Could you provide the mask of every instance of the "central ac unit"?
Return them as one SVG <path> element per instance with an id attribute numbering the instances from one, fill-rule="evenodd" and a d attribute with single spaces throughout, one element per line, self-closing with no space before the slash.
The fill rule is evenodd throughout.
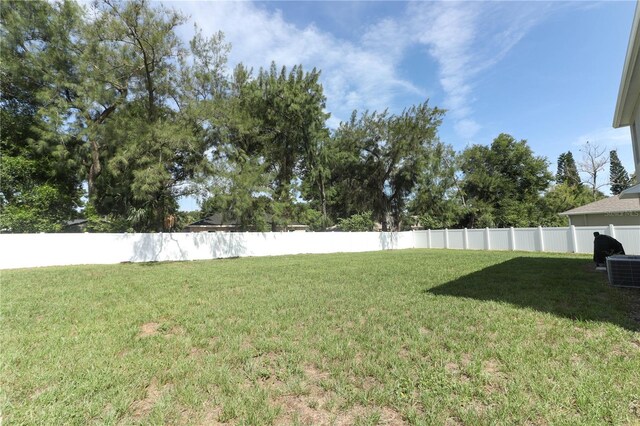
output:
<path id="1" fill-rule="evenodd" d="M 640 288 L 640 256 L 630 255 L 614 255 L 606 258 L 607 269 L 609 281 L 612 286 L 625 287 Z"/>

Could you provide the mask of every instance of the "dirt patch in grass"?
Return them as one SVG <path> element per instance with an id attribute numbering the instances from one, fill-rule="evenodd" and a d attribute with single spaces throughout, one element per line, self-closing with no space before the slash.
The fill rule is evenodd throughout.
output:
<path id="1" fill-rule="evenodd" d="M 281 407 L 281 415 L 276 419 L 275 424 L 293 424 L 316 425 L 353 425 L 357 420 L 365 417 L 371 413 L 371 410 L 358 405 L 344 409 L 338 409 L 336 400 L 330 397 L 328 393 L 314 386 L 309 395 L 286 395 L 279 397 L 276 401 Z"/>
<path id="2" fill-rule="evenodd" d="M 467 383 L 471 381 L 471 377 L 467 374 L 463 372 L 459 364 L 451 362 L 445 364 L 445 370 L 449 373 L 456 377 L 459 381 L 463 383 Z M 464 360 L 463 363 L 464 365 Z"/>
<path id="3" fill-rule="evenodd" d="M 158 334 L 158 330 L 161 325 L 160 323 L 154 322 L 150 322 L 143 324 L 140 328 L 139 338 L 140 337 L 145 337 L 152 336 Z"/>
<path id="4" fill-rule="evenodd" d="M 404 425 L 409 424 L 403 419 L 401 414 L 395 410 L 391 408 L 387 407 L 383 407 L 380 411 L 380 424 L 387 425 L 397 426 Z"/>
<path id="5" fill-rule="evenodd" d="M 383 387 L 382 383 L 377 379 L 371 376 L 368 376 L 361 380 L 361 382 L 360 387 L 366 391 L 368 391 L 375 388 Z"/>
<path id="6" fill-rule="evenodd" d="M 501 365 L 499 361 L 491 359 L 484 362 L 482 370 L 484 374 L 489 378 L 488 383 L 485 384 L 483 388 L 486 395 L 497 393 L 506 393 L 506 384 L 507 374 L 501 371 Z"/>
<path id="7" fill-rule="evenodd" d="M 186 334 L 186 331 L 184 327 L 178 325 L 174 325 L 165 333 L 165 337 L 177 336 L 181 336 Z"/>
<path id="8" fill-rule="evenodd" d="M 206 353 L 204 349 L 195 347 L 192 347 L 189 352 L 189 353 L 188 357 L 193 359 L 195 358 L 196 359 L 200 358 Z"/>
<path id="9" fill-rule="evenodd" d="M 307 378 L 314 382 L 318 382 L 326 379 L 330 377 L 330 375 L 328 372 L 324 372 L 319 369 L 313 365 L 307 363 L 303 368 L 304 373 Z"/>
<path id="10" fill-rule="evenodd" d="M 481 415 L 485 414 L 489 407 L 488 405 L 483 402 L 476 399 L 474 399 L 468 403 L 465 407 L 468 410 L 472 411 L 477 415 L 481 416 Z"/>
<path id="11" fill-rule="evenodd" d="M 450 417 L 446 419 L 445 424 L 447 426 L 463 426 L 464 424 L 459 418 L 455 417 Z"/>
<path id="12" fill-rule="evenodd" d="M 190 408 L 186 408 L 181 411 L 178 424 L 183 425 L 217 426 L 222 425 L 227 425 L 230 423 L 222 422 L 218 420 L 222 412 L 222 408 L 214 405 L 209 402 L 205 402 L 204 407 L 202 412 L 197 412 Z"/>
<path id="13" fill-rule="evenodd" d="M 274 402 L 280 406 L 281 412 L 274 424 L 332 425 L 351 425 L 356 424 L 361 420 L 374 418 L 378 415 L 378 424 L 391 425 L 407 425 L 400 413 L 389 407 L 368 407 L 357 404 L 350 407 L 343 407 L 344 401 L 333 392 L 322 388 L 316 384 L 329 378 L 331 373 L 323 371 L 311 364 L 305 364 L 302 370 L 310 383 L 306 388 L 304 394 L 287 394 L 275 398 Z M 368 376 L 358 382 L 362 388 L 367 390 L 381 385 L 376 379 Z"/>
<path id="14" fill-rule="evenodd" d="M 399 349 L 398 356 L 403 359 L 407 359 L 411 358 L 411 354 L 407 347 L 403 346 L 400 350 Z"/>
<path id="15" fill-rule="evenodd" d="M 131 416 L 135 419 L 141 419 L 147 416 L 151 411 L 155 405 L 165 393 L 172 387 L 171 384 L 167 384 L 160 386 L 159 385 L 156 378 L 154 377 L 146 389 L 146 394 L 144 398 L 133 402 L 130 407 Z"/>
<path id="16" fill-rule="evenodd" d="M 488 375 L 494 377 L 500 374 L 501 373 L 500 369 L 500 365 L 499 361 L 491 359 L 484 363 L 483 371 Z"/>
<path id="17" fill-rule="evenodd" d="M 453 374 L 457 374 L 460 372 L 460 368 L 458 364 L 453 362 L 450 362 L 445 364 L 445 370 L 450 373 Z"/>
<path id="18" fill-rule="evenodd" d="M 629 412 L 637 418 L 640 419 L 640 400 L 634 400 L 630 402 L 629 407 Z"/>
<path id="19" fill-rule="evenodd" d="M 465 367 L 469 366 L 473 359 L 472 355 L 471 355 L 467 353 L 463 353 L 461 357 L 461 364 Z"/>
<path id="20" fill-rule="evenodd" d="M 47 387 L 36 388 L 29 397 L 32 400 L 38 399 L 42 394 L 48 391 L 50 387 L 47 386 Z"/>

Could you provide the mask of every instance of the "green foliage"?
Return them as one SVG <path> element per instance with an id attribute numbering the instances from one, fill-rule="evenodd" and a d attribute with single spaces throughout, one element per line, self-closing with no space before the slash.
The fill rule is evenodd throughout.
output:
<path id="1" fill-rule="evenodd" d="M 64 204 L 67 199 L 57 188 L 45 184 L 43 185 L 38 185 L 28 192 L 22 193 L 18 200 L 0 210 L 0 231 L 4 232 L 21 233 L 48 232 L 57 232 L 62 229 L 64 220 L 69 217 L 66 213 Z"/>
<path id="2" fill-rule="evenodd" d="M 490 146 L 474 145 L 462 152 L 461 169 L 464 174 L 462 189 L 467 199 L 469 210 L 464 224 L 468 227 L 482 227 L 486 226 L 499 227 L 521 227 L 538 225 L 537 205 L 541 197 L 540 195 L 548 186 L 552 177 L 547 168 L 548 166 L 546 159 L 534 156 L 525 140 L 517 141 L 510 135 L 500 134 Z"/>
<path id="3" fill-rule="evenodd" d="M 354 231 L 360 232 L 371 231 L 374 229 L 375 223 L 372 218 L 372 211 L 362 213 L 353 215 L 348 218 L 342 218 L 338 219 L 337 225 L 340 230 L 345 231 Z"/>
<path id="4" fill-rule="evenodd" d="M 541 214 L 539 222 L 540 226 L 568 226 L 568 217 L 560 216 L 558 214 L 593 202 L 593 195 L 591 190 L 584 186 L 574 186 L 564 183 L 552 187 L 544 196 L 539 205 L 539 211 Z M 597 199 L 603 199 L 605 195 L 598 191 L 597 195 Z"/>
<path id="5" fill-rule="evenodd" d="M 285 225 L 295 220 L 295 198 L 298 175 L 317 176 L 319 166 L 312 156 L 321 140 L 328 135 L 324 122 L 328 116 L 324 111 L 325 100 L 319 80 L 319 72 L 315 70 L 305 74 L 301 66 L 295 66 L 289 71 L 283 67 L 279 73 L 273 63 L 269 71 L 261 70 L 255 79 L 242 65 L 235 68 L 231 96 L 224 109 L 223 128 L 217 135 L 220 143 L 216 148 L 211 165 L 218 176 L 208 190 L 213 200 L 205 204 L 209 212 L 217 211 L 241 222 L 243 226 L 267 230 L 262 218 L 268 213 L 277 225 Z"/>
<path id="6" fill-rule="evenodd" d="M 60 128 L 51 127 L 51 122 L 40 113 L 52 100 L 41 96 L 41 90 L 55 73 L 48 67 L 56 56 L 59 63 L 64 64 L 64 52 L 54 53 L 59 34 L 74 20 L 76 10 L 73 5 L 60 4 L 54 5 L 44 2 L 5 2 L 0 10 L 1 27 L 0 48 L 3 57 L 0 63 L 1 86 L 0 103 L 0 121 L 2 125 L 0 136 L 0 228 L 4 232 L 54 232 L 61 229 L 65 221 L 75 217 L 75 209 L 80 203 L 80 181 L 79 177 L 78 144 L 73 138 L 68 138 Z"/>
<path id="7" fill-rule="evenodd" d="M 418 216 L 420 225 L 427 229 L 438 229 L 454 227 L 460 222 L 465 212 L 464 200 L 461 195 L 458 187 L 459 183 L 456 175 L 458 161 L 452 148 L 443 144 L 437 144 L 429 153 L 426 163 L 421 172 L 413 197 L 408 205 L 410 214 Z"/>
<path id="8" fill-rule="evenodd" d="M 620 161 L 616 151 L 612 150 L 610 153 L 610 190 L 613 195 L 617 195 L 626 189 L 633 185 L 631 179 L 629 175 Z"/>
<path id="9" fill-rule="evenodd" d="M 560 185 L 565 183 L 571 186 L 580 186 L 581 182 L 576 163 L 570 150 L 565 153 L 560 154 L 558 160 L 556 178 L 556 183 Z"/>
<path id="10" fill-rule="evenodd" d="M 330 182 L 333 187 L 329 205 L 333 212 L 333 217 L 343 217 L 367 210 L 373 211 L 374 218 L 383 224 L 383 229 L 403 229 L 402 219 L 405 214 L 408 201 L 420 179 L 421 174 L 431 157 L 433 150 L 440 146 L 436 132 L 445 111 L 427 106 L 428 102 L 408 108 L 399 115 L 393 115 L 386 112 L 366 112 L 358 117 L 355 110 L 349 122 L 342 123 L 331 139 L 330 151 L 332 168 Z"/>
<path id="11" fill-rule="evenodd" d="M 188 45 L 176 33 L 186 17 L 160 4 L 141 0 L 128 1 L 106 0 L 80 5 L 76 1 L 38 2 L 4 2 L 1 10 L 1 138 L 0 213 L 6 230 L 56 230 L 84 204 L 90 231 L 162 231 L 176 216 L 180 197 L 195 195 L 203 202 L 203 214 L 219 213 L 239 222 L 244 229 L 269 230 L 272 224 L 307 223 L 313 230 L 323 230 L 336 221 L 369 211 L 385 230 L 401 230 L 409 227 L 406 217 L 415 216 L 428 228 L 467 226 L 527 226 L 556 221 L 557 210 L 575 202 L 553 192 L 544 201 L 540 198 L 550 180 L 545 160 L 534 156 L 525 141 L 518 142 L 509 135 L 500 135 L 490 147 L 471 146 L 458 157 L 451 147 L 439 141 L 437 131 L 445 112 L 424 102 L 400 112 L 356 112 L 331 135 L 326 126 L 328 115 L 319 70 L 304 71 L 302 66 L 260 69 L 256 75 L 240 63 L 229 75 L 226 62 L 230 48 L 220 31 L 206 38 L 198 28 Z M 557 184 L 575 187 L 573 198 L 580 199 L 580 181 L 571 151 L 558 158 Z M 618 172 L 613 190 L 628 184 L 626 173 Z M 599 152 L 588 149 L 585 158 L 598 159 Z M 596 189 L 597 166 L 591 184 Z"/>

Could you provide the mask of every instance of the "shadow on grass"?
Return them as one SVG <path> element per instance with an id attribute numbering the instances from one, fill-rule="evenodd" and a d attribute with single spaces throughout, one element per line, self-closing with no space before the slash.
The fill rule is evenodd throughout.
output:
<path id="1" fill-rule="evenodd" d="M 517 306 L 525 307 L 567 318 L 580 320 L 608 322 L 630 330 L 640 330 L 640 323 L 632 319 L 632 309 L 637 309 L 637 300 L 629 300 L 640 297 L 629 291 L 623 291 L 609 286 L 604 274 L 594 271 L 594 263 L 581 259 L 543 258 L 534 257 L 519 257 L 464 276 L 436 287 L 425 290 L 427 293 L 468 298 L 480 300 L 504 302 Z"/>

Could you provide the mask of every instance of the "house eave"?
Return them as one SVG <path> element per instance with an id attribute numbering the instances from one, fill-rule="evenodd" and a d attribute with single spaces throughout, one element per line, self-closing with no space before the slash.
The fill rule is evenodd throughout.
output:
<path id="1" fill-rule="evenodd" d="M 623 199 L 640 198 L 640 184 L 637 184 L 625 190 L 620 194 L 620 198 Z"/>
<path id="2" fill-rule="evenodd" d="M 632 124 L 637 101 L 640 94 L 640 32 L 638 29 L 640 21 L 640 3 L 636 3 L 636 7 L 627 51 L 614 115 L 613 127 L 618 128 L 628 126 Z"/>

